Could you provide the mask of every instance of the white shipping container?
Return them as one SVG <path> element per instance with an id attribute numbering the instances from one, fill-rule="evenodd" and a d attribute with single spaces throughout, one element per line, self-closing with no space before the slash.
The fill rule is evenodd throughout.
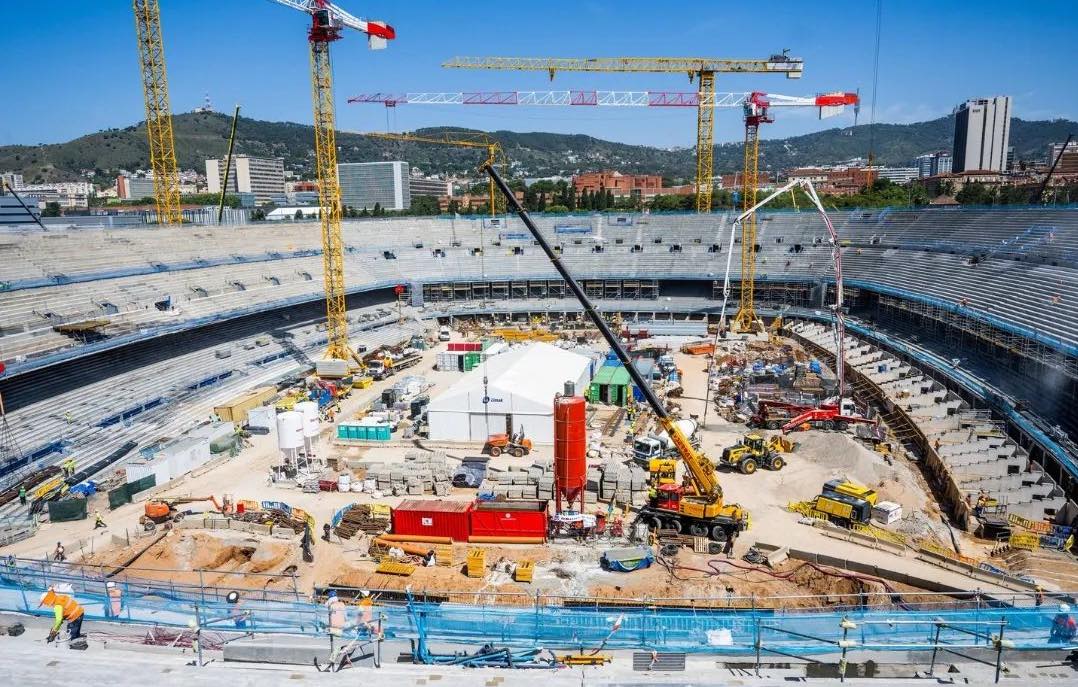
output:
<path id="1" fill-rule="evenodd" d="M 263 429 L 275 429 L 276 425 L 276 409 L 272 406 L 262 406 L 248 411 L 247 423 L 248 427 Z"/>
<path id="2" fill-rule="evenodd" d="M 872 518 L 881 524 L 888 525 L 902 518 L 902 505 L 893 502 L 881 501 L 874 506 L 872 512 Z"/>

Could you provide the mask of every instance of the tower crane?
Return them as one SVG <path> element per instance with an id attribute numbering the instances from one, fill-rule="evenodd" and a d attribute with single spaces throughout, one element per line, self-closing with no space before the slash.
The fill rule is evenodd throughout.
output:
<path id="1" fill-rule="evenodd" d="M 780 73 L 792 79 L 802 77 L 803 59 L 789 56 L 785 51 L 764 59 L 679 58 L 673 57 L 547 58 L 465 57 L 454 58 L 444 63 L 442 67 L 455 68 L 499 70 L 536 71 L 547 72 L 552 80 L 557 72 L 603 72 L 676 73 L 687 74 L 690 81 L 696 80 L 698 87 L 697 130 L 696 211 L 702 213 L 710 212 L 713 183 L 715 73 Z"/>
<path id="2" fill-rule="evenodd" d="M 175 148 L 158 0 L 133 0 L 141 79 L 144 95 L 150 163 L 154 178 L 154 196 L 158 223 L 166 225 L 180 224 L 183 220 L 180 205 L 179 178 Z"/>
<path id="3" fill-rule="evenodd" d="M 410 133 L 387 133 L 372 132 L 364 134 L 369 137 L 388 140 L 435 144 L 461 147 L 486 149 L 487 157 L 484 164 L 493 166 L 500 160 L 504 165 L 505 155 L 500 143 L 483 133 L 455 132 L 448 132 L 438 135 L 422 135 Z M 488 206 L 492 218 L 496 213 L 496 190 L 492 178 L 489 182 L 489 197 Z"/>
<path id="4" fill-rule="evenodd" d="M 319 183 L 325 293 L 327 308 L 327 358 L 341 360 L 356 359 L 355 353 L 349 347 L 347 326 L 344 269 L 344 250 L 341 226 L 341 203 L 337 167 L 337 155 L 330 44 L 341 38 L 343 29 L 353 29 L 367 34 L 370 49 L 382 49 L 395 35 L 394 29 L 383 22 L 362 20 L 348 13 L 335 4 L 326 0 L 271 0 L 277 3 L 306 13 L 312 18 L 308 34 L 310 50 L 317 178 Z"/>
<path id="5" fill-rule="evenodd" d="M 821 119 L 841 112 L 847 104 L 854 106 L 856 112 L 859 107 L 859 94 L 850 92 L 822 94 L 814 97 L 801 98 L 754 92 L 746 96 L 744 103 L 745 137 L 743 151 L 742 210 L 756 207 L 759 187 L 759 125 L 774 122 L 769 111 L 773 107 L 817 107 Z M 739 308 L 732 322 L 732 330 L 739 332 L 753 332 L 763 330 L 754 308 L 757 224 L 754 210 L 742 218 L 741 271 Z"/>

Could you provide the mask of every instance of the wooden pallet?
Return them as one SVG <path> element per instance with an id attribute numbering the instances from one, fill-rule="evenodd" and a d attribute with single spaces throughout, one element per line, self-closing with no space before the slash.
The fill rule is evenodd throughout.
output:
<path id="1" fill-rule="evenodd" d="M 437 545 L 434 547 L 435 553 L 435 558 L 438 566 L 443 567 L 454 567 L 455 563 L 453 545 Z"/>

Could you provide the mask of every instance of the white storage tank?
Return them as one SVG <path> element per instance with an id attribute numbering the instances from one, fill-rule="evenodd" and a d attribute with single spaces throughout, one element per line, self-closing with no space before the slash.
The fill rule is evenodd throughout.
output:
<path id="1" fill-rule="evenodd" d="M 296 412 L 300 413 L 303 418 L 303 436 L 310 438 L 317 437 L 320 430 L 319 412 L 317 403 L 313 401 L 304 401 L 295 404 L 294 408 Z"/>
<path id="2" fill-rule="evenodd" d="M 289 411 L 277 414 L 277 422 L 278 444 L 279 448 L 283 450 L 291 450 L 301 448 L 304 444 L 303 426 L 304 422 L 302 413 L 294 411 Z"/>

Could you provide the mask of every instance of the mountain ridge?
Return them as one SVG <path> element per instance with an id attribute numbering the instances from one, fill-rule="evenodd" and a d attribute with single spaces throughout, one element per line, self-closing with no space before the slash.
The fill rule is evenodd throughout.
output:
<path id="1" fill-rule="evenodd" d="M 502 131 L 487 132 L 502 143 L 516 176 L 544 177 L 607 169 L 639 174 L 659 174 L 673 181 L 691 179 L 696 168 L 693 148 L 667 149 L 608 141 L 587 135 Z M 764 139 L 761 143 L 761 168 L 773 170 L 818 164 L 830 164 L 867 155 L 870 137 L 874 137 L 875 159 L 879 164 L 897 166 L 911 165 L 917 155 L 935 150 L 950 150 L 954 119 L 949 116 L 911 124 L 882 124 L 853 126 L 831 129 L 780 139 Z M 123 128 L 100 131 L 60 143 L 37 146 L 16 145 L 0 146 L 0 170 L 22 173 L 26 184 L 80 179 L 82 170 L 96 170 L 107 178 L 120 169 L 149 168 L 144 123 Z M 426 173 L 470 174 L 480 161 L 476 151 L 448 146 L 376 140 L 354 132 L 337 132 L 340 163 L 403 159 Z M 313 170 L 313 127 L 290 122 L 271 122 L 240 117 L 237 129 L 236 154 L 283 157 L 286 167 L 308 177 Z M 185 113 L 174 116 L 174 130 L 179 168 L 205 172 L 204 159 L 225 155 L 231 118 L 221 113 Z M 1017 159 L 1043 159 L 1049 143 L 1064 141 L 1068 132 L 1078 131 L 1078 122 L 1063 119 L 1030 121 L 1014 118 L 1010 135 Z M 742 165 L 742 143 L 728 143 L 715 146 L 715 173 L 736 172 Z M 477 130 L 448 127 L 429 127 L 418 131 L 430 133 Z"/>

